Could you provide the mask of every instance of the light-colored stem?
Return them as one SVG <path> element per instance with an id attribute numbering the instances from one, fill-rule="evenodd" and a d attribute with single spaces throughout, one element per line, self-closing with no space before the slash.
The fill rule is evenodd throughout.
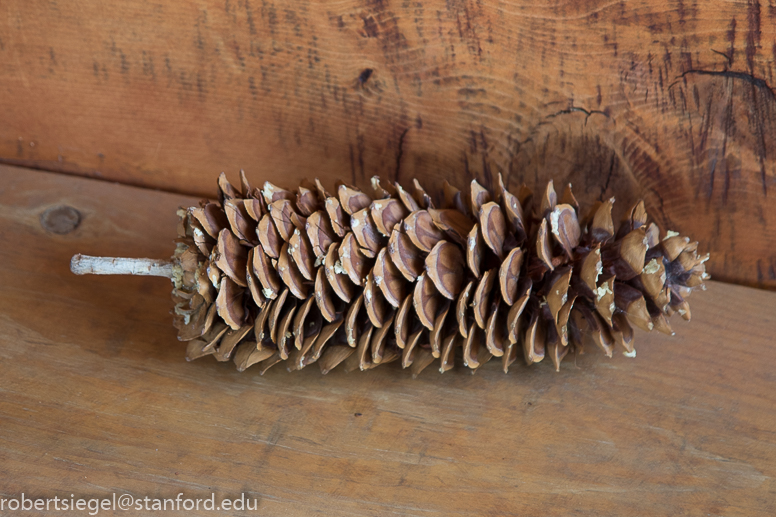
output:
<path id="1" fill-rule="evenodd" d="M 102 257 L 97 257 L 78 254 L 71 258 L 71 271 L 78 275 L 90 274 L 103 275 L 132 275 L 155 276 L 173 278 L 173 264 L 169 261 L 144 258 Z"/>

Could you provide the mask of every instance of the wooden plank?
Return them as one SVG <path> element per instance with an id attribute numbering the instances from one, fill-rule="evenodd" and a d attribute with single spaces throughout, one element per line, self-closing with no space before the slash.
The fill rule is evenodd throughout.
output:
<path id="1" fill-rule="evenodd" d="M 194 3 L 130 1 L 108 7 L 98 0 L 74 0 L 52 6 L 44 2 L 17 2 L 7 5 L 0 23 L 0 113 L 0 159 L 45 169 L 72 172 L 174 191 L 210 195 L 216 173 L 244 168 L 257 177 L 284 178 L 290 185 L 306 175 L 363 184 L 374 174 L 406 181 L 417 175 L 433 186 L 448 178 L 461 185 L 474 178 L 492 186 L 500 170 L 512 185 L 572 181 L 582 202 L 616 195 L 623 206 L 642 196 L 660 224 L 706 242 L 713 256 L 708 268 L 714 278 L 776 288 L 776 204 L 766 201 L 776 188 L 776 9 L 757 2 L 740 3 L 717 0 L 687 7 L 684 2 L 639 0 L 625 2 L 433 1 L 415 3 L 357 0 L 338 2 L 221 1 L 204 0 Z"/>
<path id="2" fill-rule="evenodd" d="M 638 333 L 636 359 L 589 354 L 563 363 L 560 374 L 544 363 L 529 368 L 517 363 L 505 377 L 493 361 L 473 376 L 458 368 L 442 376 L 429 368 L 415 381 L 395 364 L 351 375 L 336 370 L 324 377 L 313 367 L 291 374 L 277 368 L 262 376 L 208 358 L 187 364 L 170 322 L 169 284 L 159 278 L 77 277 L 68 272 L 68 260 L 74 252 L 164 257 L 171 253 L 177 206 L 197 199 L 53 174 L 0 167 L 0 293 L 0 497 L 107 496 L 114 492 L 149 498 L 200 497 L 258 498 L 261 515 L 567 515 L 572 511 L 585 515 L 772 515 L 776 509 L 776 458 L 775 377 L 776 293 L 711 282 L 709 291 L 692 296 L 693 322 L 675 322 L 677 337 Z M 60 236 L 41 229 L 40 213 L 65 204 L 82 213 L 80 226 Z"/>

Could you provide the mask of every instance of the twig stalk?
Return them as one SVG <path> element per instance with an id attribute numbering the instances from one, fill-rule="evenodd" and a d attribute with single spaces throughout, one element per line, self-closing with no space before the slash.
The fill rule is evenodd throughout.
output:
<path id="1" fill-rule="evenodd" d="M 170 279 L 173 275 L 173 265 L 171 261 L 143 258 L 99 257 L 77 254 L 71 258 L 71 271 L 78 275 L 92 274 L 101 275 L 131 275 L 164 277 Z"/>

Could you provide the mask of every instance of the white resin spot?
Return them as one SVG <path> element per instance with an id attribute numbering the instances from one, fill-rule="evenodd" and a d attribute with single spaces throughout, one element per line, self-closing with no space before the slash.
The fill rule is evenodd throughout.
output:
<path id="1" fill-rule="evenodd" d="M 265 198 L 271 200 L 274 193 L 274 189 L 272 185 L 268 182 L 265 182 L 264 187 L 263 185 L 262 193 Z"/>
<path id="2" fill-rule="evenodd" d="M 557 207 L 551 212 L 550 217 L 551 231 L 556 237 L 560 238 L 559 231 L 559 221 L 560 211 Z"/>
<path id="3" fill-rule="evenodd" d="M 657 272 L 660 268 L 660 264 L 658 263 L 656 259 L 652 259 L 643 269 L 643 273 L 648 274 L 653 274 Z"/>
<path id="4" fill-rule="evenodd" d="M 605 295 L 609 294 L 613 294 L 610 288 L 608 283 L 605 283 L 596 289 L 597 301 L 600 301 Z"/>

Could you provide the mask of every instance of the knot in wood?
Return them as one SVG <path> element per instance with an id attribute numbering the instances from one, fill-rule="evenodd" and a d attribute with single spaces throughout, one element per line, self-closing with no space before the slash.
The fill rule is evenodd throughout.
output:
<path id="1" fill-rule="evenodd" d="M 75 230 L 79 225 L 81 221 L 81 215 L 79 211 L 72 207 L 64 205 L 49 208 L 40 215 L 40 224 L 46 231 L 60 235 L 68 234 Z"/>

